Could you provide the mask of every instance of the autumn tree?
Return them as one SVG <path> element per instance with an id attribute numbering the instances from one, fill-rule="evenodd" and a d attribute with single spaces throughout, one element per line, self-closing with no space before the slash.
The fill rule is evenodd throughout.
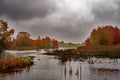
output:
<path id="1" fill-rule="evenodd" d="M 48 48 L 49 48 L 53 45 L 52 44 L 50 37 L 46 37 L 42 39 L 43 47 Z"/>
<path id="2" fill-rule="evenodd" d="M 54 39 L 52 41 L 52 47 L 54 48 L 58 48 L 58 41 Z"/>
<path id="3" fill-rule="evenodd" d="M 91 45 L 91 41 L 90 38 L 88 38 L 85 40 L 85 44 L 86 46 Z"/>
<path id="4" fill-rule="evenodd" d="M 41 48 L 42 44 L 42 41 L 39 35 L 38 38 L 34 40 L 32 40 L 32 47 L 36 48 L 38 48 L 36 49 Z"/>
<path id="5" fill-rule="evenodd" d="M 12 39 L 11 35 L 15 34 L 14 33 L 14 29 L 10 29 L 10 31 L 7 23 L 8 22 L 6 22 L 2 20 L 0 20 L 0 52 L 1 52 L 6 49 L 10 48 L 10 47 L 12 44 Z"/>
<path id="6" fill-rule="evenodd" d="M 51 37 L 40 38 L 38 35 L 38 38 L 33 40 L 32 41 L 32 47 L 39 49 L 43 49 L 44 47 L 44 49 L 49 48 L 58 48 L 58 41 L 54 39 L 49 38 Z"/>
<path id="7" fill-rule="evenodd" d="M 112 39 L 113 39 L 113 44 L 116 44 L 114 45 L 119 44 L 120 44 L 120 29 L 116 26 L 114 29 L 114 34 L 112 35 L 114 35 Z"/>
<path id="8" fill-rule="evenodd" d="M 98 29 L 93 29 L 93 31 L 91 33 L 90 38 L 92 45 L 115 45 L 120 44 L 120 29 L 118 27 L 114 27 L 110 25 L 106 25 L 108 26 L 103 26 L 96 28 Z"/>
<path id="9" fill-rule="evenodd" d="M 31 47 L 31 43 L 32 41 L 30 37 L 30 34 L 27 32 L 19 32 L 16 38 L 16 47 Z"/>

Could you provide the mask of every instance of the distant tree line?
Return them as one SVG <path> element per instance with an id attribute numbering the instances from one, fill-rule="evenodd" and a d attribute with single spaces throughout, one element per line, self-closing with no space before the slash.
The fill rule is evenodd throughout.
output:
<path id="1" fill-rule="evenodd" d="M 14 34 L 14 29 L 9 29 L 7 22 L 6 22 L 2 20 L 0 20 L 0 52 L 1 52 L 6 49 L 10 48 L 14 49 L 17 48 L 17 49 L 22 48 L 27 48 L 25 49 L 29 48 L 34 49 L 49 48 L 57 48 L 59 44 L 59 42 L 57 40 L 53 39 L 51 39 L 50 37 L 40 38 L 39 35 L 37 39 L 33 39 L 31 38 L 29 33 L 27 32 L 22 32 L 22 31 L 18 33 L 18 34 L 15 39 L 12 35 Z M 116 45 L 120 44 L 120 30 L 116 25 L 116 27 L 109 25 L 105 26 L 101 26 L 97 28 L 93 29 L 90 35 L 90 37 L 85 40 L 85 45 Z M 71 43 L 69 43 L 69 45 L 74 45 Z"/>
<path id="2" fill-rule="evenodd" d="M 32 49 L 47 48 L 57 48 L 58 46 L 58 41 L 54 39 L 52 39 L 49 37 L 42 38 L 38 37 L 39 38 L 35 39 L 30 38 L 30 34 L 27 32 L 19 32 L 17 36 L 16 37 L 15 39 L 12 35 L 14 34 L 14 29 L 9 29 L 7 22 L 6 22 L 2 20 L 0 20 L 0 52 L 4 51 L 5 50 L 10 48 L 13 49 L 18 49 L 22 48 L 27 49 L 29 48 Z"/>
<path id="3" fill-rule="evenodd" d="M 80 43 L 76 43 L 68 42 L 61 41 L 60 43 L 59 41 L 59 46 L 62 47 L 78 47 L 82 45 Z"/>
<path id="4" fill-rule="evenodd" d="M 48 48 L 57 48 L 58 46 L 58 41 L 54 39 L 49 38 L 51 37 L 40 38 L 39 35 L 37 39 L 34 39 L 30 38 L 30 34 L 27 32 L 19 32 L 16 38 L 14 39 L 12 48 L 18 48 L 27 47 L 25 48 L 30 47 L 34 49 Z"/>
<path id="5" fill-rule="evenodd" d="M 85 44 L 88 45 L 116 45 L 120 44 L 120 30 L 117 26 L 115 27 L 110 25 L 110 27 L 108 24 L 107 26 L 103 26 L 96 28 L 98 29 L 93 29 L 93 30 L 90 35 L 90 37 L 85 40 Z"/>

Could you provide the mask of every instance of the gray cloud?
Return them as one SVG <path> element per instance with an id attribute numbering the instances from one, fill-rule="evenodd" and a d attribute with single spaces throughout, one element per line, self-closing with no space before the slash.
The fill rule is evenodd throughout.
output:
<path id="1" fill-rule="evenodd" d="M 114 24 L 118 25 L 118 21 L 119 23 L 118 18 L 120 16 L 120 12 L 119 14 L 120 9 L 118 8 L 120 8 L 120 4 L 117 2 L 120 0 L 113 0 L 105 1 L 105 0 L 97 3 L 95 3 L 97 2 L 93 3 L 93 7 L 91 12 L 92 12 L 95 17 L 95 23 L 98 24 L 113 24 L 114 26 Z"/>
<path id="2" fill-rule="evenodd" d="M 79 2 L 77 3 L 82 3 L 81 5 L 75 6 L 75 9 L 72 4 L 65 2 L 69 0 L 34 0 L 1 0 L 0 5 L 0 18 L 4 19 L 8 21 L 11 27 L 16 29 L 16 32 L 23 31 L 29 31 L 27 32 L 31 33 L 32 37 L 42 36 L 49 36 L 60 40 L 76 42 L 80 42 L 86 39 L 89 35 L 92 29 L 97 26 L 101 25 L 105 25 L 109 24 L 114 25 L 120 25 L 119 20 L 120 22 L 120 1 L 118 0 L 108 0 L 110 1 L 104 0 L 74 0 Z"/>
<path id="3" fill-rule="evenodd" d="M 44 17 L 51 13 L 54 9 L 55 11 L 55 4 L 53 0 L 33 0 L 35 1 L 31 0 L 1 0 L 0 3 L 0 14 L 2 15 L 6 15 L 13 19 L 17 20 L 20 19 L 28 19 L 36 17 Z"/>

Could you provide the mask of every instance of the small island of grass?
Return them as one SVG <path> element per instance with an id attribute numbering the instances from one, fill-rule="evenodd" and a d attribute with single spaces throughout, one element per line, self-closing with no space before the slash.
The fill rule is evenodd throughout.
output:
<path id="1" fill-rule="evenodd" d="M 32 65 L 33 65 L 33 58 L 31 57 L 19 57 L 9 56 L 9 57 L 5 59 L 1 59 L 0 62 L 1 66 L 0 67 L 0 73 L 4 73 L 16 71 L 19 71 L 23 69 Z"/>

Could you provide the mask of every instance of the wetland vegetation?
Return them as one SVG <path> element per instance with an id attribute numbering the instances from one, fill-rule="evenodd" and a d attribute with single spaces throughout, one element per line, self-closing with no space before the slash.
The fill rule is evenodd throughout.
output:
<path id="1" fill-rule="evenodd" d="M 19 71 L 25 68 L 33 65 L 33 58 L 28 56 L 26 57 L 16 57 L 12 55 L 8 55 L 5 59 L 0 59 L 0 73 L 5 73 L 10 72 Z"/>

